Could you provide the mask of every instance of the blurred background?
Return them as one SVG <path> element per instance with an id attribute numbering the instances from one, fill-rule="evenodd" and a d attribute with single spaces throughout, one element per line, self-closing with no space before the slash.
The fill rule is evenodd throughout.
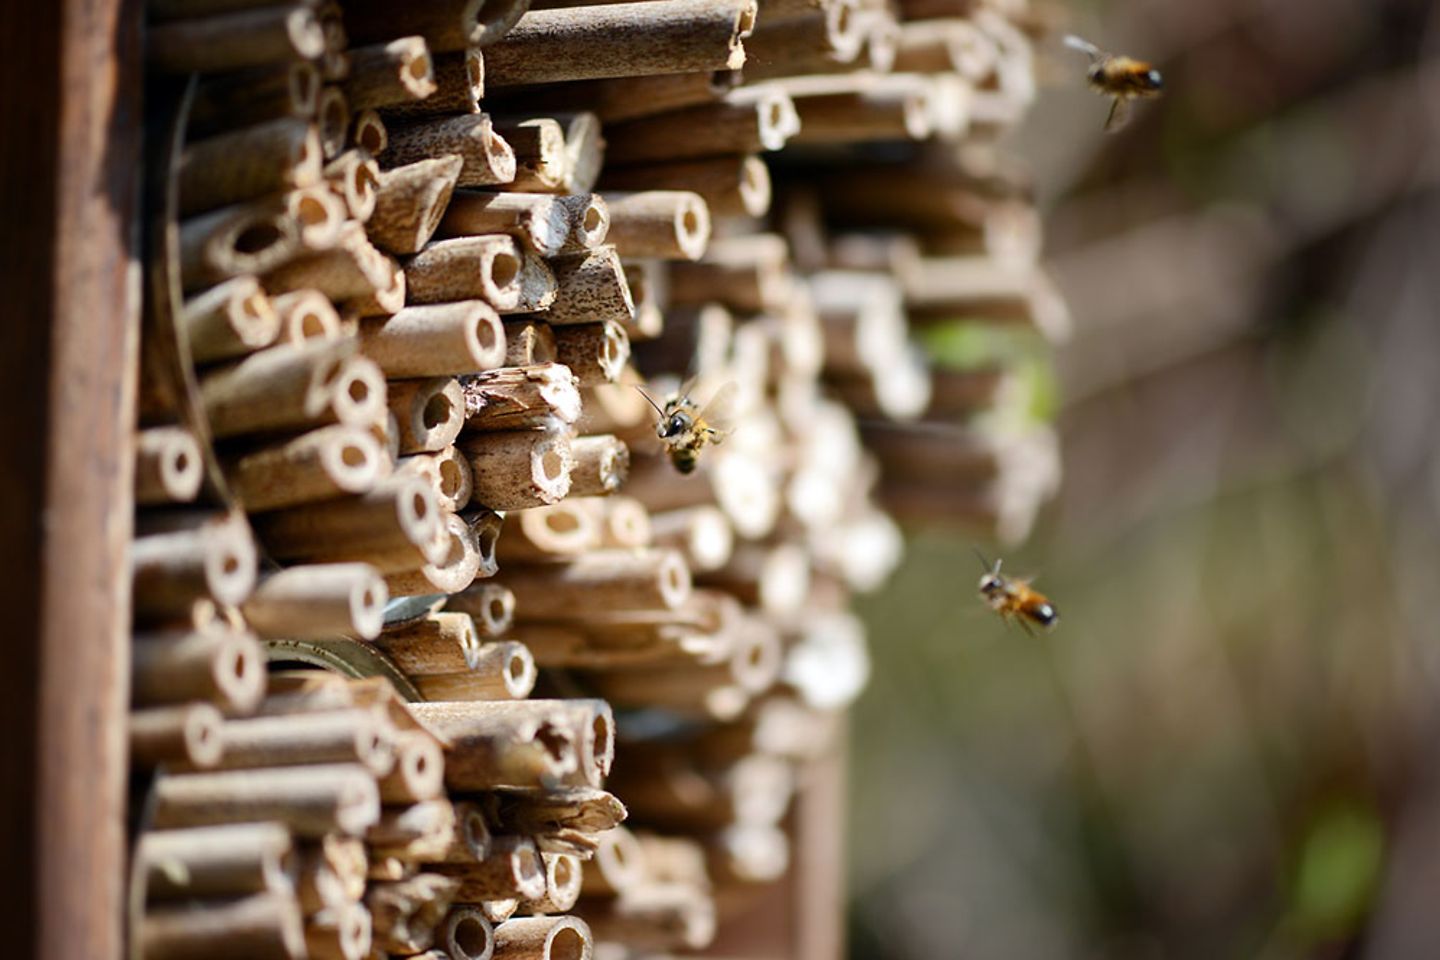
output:
<path id="1" fill-rule="evenodd" d="M 1004 552 L 1008 572 L 1035 574 L 1062 614 L 1055 632 L 1034 638 L 998 622 L 972 593 L 981 569 L 966 536 L 912 535 L 906 562 L 885 590 L 862 601 L 876 668 L 852 723 L 849 941 L 855 958 L 1427 957 L 1440 955 L 1440 643 L 1440 152 L 1440 6 L 1421 0 L 1073 0 L 1040 55 L 1043 91 L 1011 150 L 1025 161 L 1047 221 L 1047 261 L 1075 316 L 1075 335 L 1037 380 L 1032 415 L 1054 420 L 1063 446 L 1064 482 L 1024 548 Z M 1107 103 L 1084 87 L 1085 58 L 1057 42 L 1065 31 L 1157 64 L 1168 81 L 1164 99 L 1138 103 L 1123 132 L 1102 133 Z"/>

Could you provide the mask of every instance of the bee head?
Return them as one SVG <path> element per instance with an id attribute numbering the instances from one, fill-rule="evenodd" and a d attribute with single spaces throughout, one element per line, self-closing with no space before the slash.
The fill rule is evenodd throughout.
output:
<path id="1" fill-rule="evenodd" d="M 692 424 L 691 418 L 686 414 L 676 412 L 662 419 L 657 425 L 657 433 L 660 438 L 667 439 L 682 435 L 690 429 Z"/>
<path id="2" fill-rule="evenodd" d="M 987 597 L 1003 592 L 1004 588 L 1004 584 L 1001 578 L 998 574 L 988 572 L 980 578 L 978 587 L 981 594 Z"/>
<path id="3" fill-rule="evenodd" d="M 1155 92 L 1163 91 L 1164 83 L 1162 75 L 1159 70 L 1153 68 L 1142 74 L 1142 82 L 1146 89 Z"/>

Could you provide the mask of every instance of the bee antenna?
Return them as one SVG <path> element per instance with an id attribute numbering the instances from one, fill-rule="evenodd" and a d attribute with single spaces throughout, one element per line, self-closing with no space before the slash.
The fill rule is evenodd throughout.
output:
<path id="1" fill-rule="evenodd" d="M 661 408 L 643 387 L 636 385 L 635 387 L 658 414 L 663 418 L 664 412 Z"/>
<path id="2" fill-rule="evenodd" d="M 982 565 L 982 569 L 987 573 L 992 572 L 992 565 L 979 548 L 972 545 L 972 549 Z M 994 568 L 998 569 L 999 564 L 995 563 Z"/>

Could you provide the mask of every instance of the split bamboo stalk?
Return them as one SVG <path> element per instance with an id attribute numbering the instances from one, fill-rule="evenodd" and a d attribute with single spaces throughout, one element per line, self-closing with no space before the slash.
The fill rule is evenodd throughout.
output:
<path id="1" fill-rule="evenodd" d="M 692 507 L 649 514 L 654 545 L 681 550 L 691 570 L 697 573 L 709 572 L 721 567 L 728 561 L 734 548 L 734 532 L 724 513 L 714 506 L 701 505 Z"/>
<path id="2" fill-rule="evenodd" d="M 366 225 L 367 234 L 378 247 L 396 255 L 417 253 L 428 242 L 444 216 L 464 162 L 460 155 L 448 154 L 395 166 L 381 173 L 376 190 L 376 206 Z"/>
<path id="3" fill-rule="evenodd" d="M 377 190 L 380 174 L 378 165 L 369 151 L 360 147 L 342 152 L 324 167 L 323 174 L 333 192 L 342 199 L 351 218 L 363 223 L 372 216 L 377 204 Z"/>
<path id="4" fill-rule="evenodd" d="M 558 287 L 555 274 L 548 262 L 529 250 L 521 249 L 521 265 L 519 283 L 520 289 L 519 298 L 513 309 L 504 312 L 509 314 L 522 313 L 535 313 L 545 311 L 554 303 L 558 292 Z"/>
<path id="5" fill-rule="evenodd" d="M 450 878 L 434 873 L 420 873 L 414 877 L 397 882 L 371 884 L 365 893 L 365 904 L 371 910 L 375 945 L 386 952 L 404 955 L 414 955 L 429 949 L 434 943 L 435 930 L 449 909 L 458 884 Z"/>
<path id="6" fill-rule="evenodd" d="M 508 143 L 494 131 L 490 117 L 484 114 L 468 114 L 460 116 L 429 119 L 390 129 L 390 145 L 384 158 L 387 167 L 400 166 L 429 158 L 451 154 L 461 156 L 463 163 L 456 180 L 458 186 L 471 187 L 510 183 L 517 173 L 515 156 Z"/>
<path id="7" fill-rule="evenodd" d="M 378 364 L 387 376 L 396 378 L 429 377 L 478 372 L 500 365 L 504 359 L 506 340 L 501 321 L 492 307 L 479 299 L 408 307 L 386 319 L 368 321 L 361 325 L 361 350 Z"/>
<path id="8" fill-rule="evenodd" d="M 132 700 L 138 706 L 179 703 L 196 700 L 211 701 L 229 711 L 244 713 L 254 710 L 264 696 L 266 681 L 264 654 L 254 636 L 248 633 L 211 628 L 203 631 L 137 636 L 135 640 L 131 676 Z"/>
<path id="9" fill-rule="evenodd" d="M 431 613 L 422 619 L 383 632 L 374 642 L 408 675 L 417 676 L 458 672 L 474 669 L 479 663 L 480 644 L 472 618 L 464 612 Z"/>
<path id="10" fill-rule="evenodd" d="M 754 29 L 756 8 L 753 0 L 656 0 L 645 5 L 632 2 L 532 11 L 524 16 L 504 39 L 486 49 L 487 82 L 491 88 L 526 84 L 739 68 L 745 61 L 744 39 Z"/>
<path id="11" fill-rule="evenodd" d="M 316 122 L 324 159 L 328 161 L 337 157 L 343 150 L 347 141 L 351 118 L 350 108 L 342 90 L 337 86 L 326 86 L 321 90 L 317 106 Z"/>
<path id="12" fill-rule="evenodd" d="M 504 584 L 516 593 L 517 615 L 523 620 L 567 620 L 581 618 L 595 612 L 679 608 L 691 592 L 689 571 L 680 555 L 674 551 L 652 549 L 632 552 L 610 551 L 590 551 L 561 566 L 525 568 L 506 573 Z"/>
<path id="13" fill-rule="evenodd" d="M 695 263 L 674 263 L 670 271 L 670 296 L 675 303 L 699 304 L 714 301 L 748 312 L 780 311 L 788 302 L 793 284 L 788 265 L 789 261 L 788 245 L 783 238 L 772 234 L 756 234 L 747 236 L 717 239 L 711 243 L 703 260 Z"/>
<path id="14" fill-rule="evenodd" d="M 226 477 L 238 501 L 251 511 L 267 511 L 369 490 L 391 470 L 388 455 L 373 436 L 363 428 L 335 424 L 305 433 L 275 445 L 239 455 L 226 461 Z"/>
<path id="15" fill-rule="evenodd" d="M 441 52 L 460 50 L 472 45 L 484 46 L 504 37 L 530 6 L 525 0 L 503 0 L 499 3 L 486 3 L 481 0 L 449 0 L 417 6 L 408 4 L 399 7 L 381 0 L 353 0 L 345 5 L 345 27 L 352 40 L 358 43 L 380 42 L 401 34 L 422 34 L 432 51 Z"/>
<path id="16" fill-rule="evenodd" d="M 363 960 L 370 955 L 372 943 L 372 920 L 369 912 L 361 903 L 345 903 L 330 906 L 306 918 L 304 935 L 308 960 Z"/>
<path id="17" fill-rule="evenodd" d="M 322 81 L 318 68 L 311 62 L 296 61 L 287 64 L 202 76 L 190 109 L 187 132 L 192 137 L 204 137 L 223 130 L 240 128 L 281 118 L 314 119 Z"/>
<path id="18" fill-rule="evenodd" d="M 519 900 L 514 898 L 483 901 L 478 906 L 492 925 L 504 922 L 514 916 L 519 907 Z"/>
<path id="19" fill-rule="evenodd" d="M 388 403 L 399 424 L 399 449 L 402 454 L 437 452 L 451 445 L 464 425 L 464 397 L 458 381 L 452 377 L 433 377 L 428 379 L 391 381 L 388 387 Z"/>
<path id="20" fill-rule="evenodd" d="M 558 254 L 565 245 L 571 226 L 569 212 L 559 198 L 543 194 L 514 192 L 502 193 L 462 191 L 453 196 L 437 234 L 443 238 L 501 233 L 509 234 L 541 256 L 548 257 Z"/>
<path id="21" fill-rule="evenodd" d="M 200 393 L 213 435 L 223 437 L 296 429 L 333 422 L 360 425 L 372 423 L 384 408 L 385 387 L 382 372 L 369 360 L 353 356 L 355 344 L 344 341 L 315 341 L 300 345 L 281 345 L 252 355 L 230 367 L 214 370 L 200 380 Z"/>
<path id="22" fill-rule="evenodd" d="M 413 304 L 426 304 L 481 298 L 497 310 L 508 310 L 516 307 L 520 294 L 520 253 L 513 238 L 505 235 L 487 235 L 431 241 L 405 267 L 409 301 Z"/>
<path id="23" fill-rule="evenodd" d="M 470 613 L 481 636 L 496 637 L 505 634 L 513 623 L 515 601 L 513 593 L 503 585 L 488 583 L 473 585 L 464 591 L 454 594 L 448 599 L 446 609 Z M 525 511 L 517 515 L 525 517 Z"/>
<path id="24" fill-rule="evenodd" d="M 436 865 L 435 870 L 460 882 L 455 898 L 459 902 L 473 904 L 488 900 L 507 899 L 533 899 L 544 894 L 545 886 L 545 871 L 542 859 L 532 840 L 518 836 L 494 836 L 489 843 L 486 858 L 476 863 Z"/>
<path id="25" fill-rule="evenodd" d="M 412 475 L 422 477 L 430 483 L 435 491 L 440 509 L 456 513 L 467 506 L 473 493 L 473 477 L 469 462 L 452 446 L 433 454 L 419 454 L 402 458 L 397 462 L 396 471 L 397 475 Z"/>
<path id="26" fill-rule="evenodd" d="M 604 496 L 615 492 L 622 486 L 628 473 L 629 461 L 629 451 L 624 442 L 612 435 L 578 437 L 570 444 L 574 463 L 571 470 L 571 496 L 584 497 Z"/>
<path id="27" fill-rule="evenodd" d="M 459 808 L 445 796 L 442 782 L 432 798 L 402 806 L 388 805 L 383 809 L 379 822 L 367 830 L 365 840 L 370 856 L 397 856 L 404 859 L 431 862 L 441 858 L 454 841 L 459 830 Z M 480 826 L 484 829 L 484 820 L 480 817 Z M 426 738 L 434 745 L 433 738 Z"/>
<path id="28" fill-rule="evenodd" d="M 606 198 L 611 220 L 608 238 L 623 258 L 655 258 L 669 260 L 698 260 L 704 253 L 710 237 L 710 214 L 703 198 L 694 192 L 677 190 L 649 190 L 635 193 L 610 193 Z"/>
<path id="29" fill-rule="evenodd" d="M 571 497 L 557 504 L 518 511 L 511 518 L 499 553 L 506 564 L 516 561 L 556 559 L 575 555 L 598 545 L 600 536 L 598 517 Z"/>
<path id="30" fill-rule="evenodd" d="M 619 124 L 610 130 L 607 157 L 615 165 L 685 160 L 778 150 L 800 129 L 800 121 L 792 100 L 780 90 L 758 90 L 741 96 L 740 90 L 720 102 L 693 107 Z"/>
<path id="31" fill-rule="evenodd" d="M 197 441 L 188 429 L 177 427 L 155 427 L 139 431 L 135 438 L 135 503 L 142 505 L 192 502 L 198 494 L 204 475 L 204 466 Z"/>
<path id="32" fill-rule="evenodd" d="M 243 601 L 254 587 L 258 560 L 254 540 L 242 514 L 200 511 L 144 516 L 130 550 L 134 611 L 137 619 L 160 618 L 187 614 L 195 600 L 207 597 L 219 604 L 234 605 Z"/>
<path id="33" fill-rule="evenodd" d="M 302 344 L 307 340 L 330 340 L 342 338 L 342 321 L 332 302 L 319 290 L 298 290 L 275 297 L 272 302 L 281 324 L 281 342 L 296 345 Z"/>
<path id="34" fill-rule="evenodd" d="M 462 381 L 465 405 L 466 428 L 471 431 L 503 431 L 536 429 L 555 423 L 572 424 L 579 418 L 580 397 L 576 380 L 569 368 L 561 364 L 544 364 L 530 367 L 503 367 L 466 377 Z M 480 442 L 475 438 L 468 449 Z"/>
<path id="35" fill-rule="evenodd" d="M 372 567 L 365 564 L 333 564 L 294 567 L 265 576 L 242 608 L 247 623 L 263 637 L 318 638 L 348 635 L 369 639 L 379 633 L 388 594 L 383 581 Z"/>
<path id="36" fill-rule="evenodd" d="M 553 329 L 542 320 L 533 317 L 505 321 L 506 356 L 504 365 L 511 367 L 540 365 L 556 362 L 557 345 Z"/>
<path id="37" fill-rule="evenodd" d="M 577 253 L 595 248 L 603 243 L 608 233 L 609 225 L 608 209 L 602 197 L 597 194 L 583 193 L 576 195 L 557 198 L 557 202 L 565 209 L 569 219 L 569 230 L 561 252 L 566 253 Z"/>
<path id="38" fill-rule="evenodd" d="M 578 768 L 576 733 L 568 718 L 555 712 L 554 701 L 525 700 L 521 701 L 479 701 L 411 704 L 412 713 L 423 723 L 454 744 L 446 750 L 445 779 L 451 791 L 482 790 L 503 786 L 526 787 L 552 785 L 561 777 Z"/>
<path id="39" fill-rule="evenodd" d="M 492 960 L 494 947 L 492 926 L 480 908 L 471 905 L 463 904 L 451 908 L 441 925 L 438 938 L 449 960 Z"/>
<path id="40" fill-rule="evenodd" d="M 155 960 L 222 960 L 226 958 L 257 960 L 299 960 L 307 955 L 302 916 L 293 896 L 281 893 L 261 893 L 237 899 L 202 902 L 177 906 L 157 906 L 146 909 L 137 932 L 140 955 Z"/>
<path id="41" fill-rule="evenodd" d="M 392 103 L 382 109 L 387 119 L 393 122 L 406 123 L 421 119 L 450 115 L 480 113 L 480 101 L 485 97 L 485 75 L 483 50 L 478 47 L 471 47 L 466 50 L 432 54 L 432 75 L 436 90 L 424 99 Z"/>
<path id="42" fill-rule="evenodd" d="M 396 262 L 372 245 L 366 237 L 363 225 L 352 220 L 342 224 L 336 245 L 331 249 L 298 258 L 268 273 L 264 278 L 265 287 L 273 294 L 308 288 L 317 289 L 363 316 L 396 312 L 405 304 L 405 277 Z"/>
<path id="43" fill-rule="evenodd" d="M 481 700 L 520 700 L 528 696 L 533 689 L 537 678 L 536 664 L 523 643 L 506 641 L 483 644 L 477 648 L 474 665 L 466 669 L 447 673 L 422 675 L 415 678 L 416 685 L 422 695 L 430 700 L 458 701 Z"/>
<path id="44" fill-rule="evenodd" d="M 618 380 L 630 357 L 629 337 L 623 325 L 612 320 L 599 323 L 567 325 L 552 329 L 557 362 L 569 368 L 582 388 Z"/>
<path id="45" fill-rule="evenodd" d="M 376 777 L 384 777 L 394 768 L 393 729 L 380 713 L 364 709 L 306 712 L 303 723 L 297 723 L 292 715 L 264 716 L 226 721 L 220 733 L 224 752 L 219 764 L 225 770 L 304 766 L 319 764 L 358 764 Z"/>
<path id="46" fill-rule="evenodd" d="M 170 73 L 212 72 L 216 73 L 294 60 L 311 60 L 324 53 L 324 34 L 311 6 L 299 4 L 238 10 L 156 24 L 147 31 L 145 48 L 147 65 L 152 69 Z"/>
<path id="47" fill-rule="evenodd" d="M 605 190 L 687 190 L 701 196 L 713 217 L 763 217 L 770 208 L 772 192 L 768 168 L 761 158 L 752 154 L 744 154 L 670 163 L 642 164 L 608 168 L 601 174 L 600 185 Z"/>
<path id="48" fill-rule="evenodd" d="M 364 494 L 270 513 L 256 518 L 261 538 L 272 555 L 290 562 L 371 562 L 383 574 L 412 568 L 416 563 L 440 562 L 447 546 L 441 536 L 442 520 L 433 489 L 419 478 L 395 478 Z"/>
<path id="49" fill-rule="evenodd" d="M 379 819 L 379 796 L 372 775 L 362 765 L 336 764 L 255 770 L 230 770 L 218 772 L 174 774 L 161 777 L 154 786 L 154 824 L 162 829 L 277 819 L 300 836 L 317 837 L 335 831 L 356 837 Z"/>
<path id="50" fill-rule="evenodd" d="M 283 118 L 189 143 L 182 153 L 177 174 L 181 216 L 188 216 L 262 196 L 315 185 L 321 180 L 322 154 L 318 130 L 303 119 Z"/>
<path id="51" fill-rule="evenodd" d="M 516 159 L 516 172 L 511 185 L 514 191 L 567 193 L 568 156 L 566 150 L 564 130 L 556 120 L 549 118 L 514 119 L 497 117 L 493 121 L 495 131 L 510 145 Z"/>
<path id="52" fill-rule="evenodd" d="M 443 769 L 444 765 L 442 748 L 433 736 L 419 731 L 401 731 L 396 734 L 396 761 L 394 770 L 378 781 L 382 801 L 388 804 L 434 800 L 444 797 Z"/>
<path id="53" fill-rule="evenodd" d="M 222 759 L 224 746 L 221 737 L 222 716 L 212 704 L 200 702 L 131 711 L 128 718 L 130 759 L 133 765 L 148 768 L 173 764 L 197 769 L 214 768 Z"/>
<path id="54" fill-rule="evenodd" d="M 280 823 L 252 823 L 178 830 L 144 830 L 136 840 L 135 856 L 144 879 L 145 897 L 150 902 L 195 898 L 222 897 L 264 892 L 281 894 L 293 891 L 295 868 L 291 835 Z"/>
<path id="55" fill-rule="evenodd" d="M 344 83 L 344 91 L 352 109 L 374 108 L 426 98 L 436 91 L 429 49 L 422 36 L 405 36 L 385 43 L 355 48 L 349 50 L 350 72 Z"/>
<path id="56" fill-rule="evenodd" d="M 560 256 L 550 261 L 557 281 L 557 294 L 546 315 L 546 320 L 553 325 L 603 322 L 611 319 L 624 323 L 630 321 L 634 314 L 634 304 L 618 254 L 613 245 L 601 245 L 585 252 Z"/>
<path id="57" fill-rule="evenodd" d="M 468 510 L 464 516 L 474 535 L 480 557 L 480 565 L 476 578 L 486 578 L 494 576 L 498 571 L 496 552 L 503 519 L 499 514 L 488 508 L 478 507 Z M 477 624 L 477 629 L 481 629 L 482 635 L 494 635 L 486 632 L 491 627 L 489 623 Z"/>
<path id="58" fill-rule="evenodd" d="M 297 848 L 298 871 L 296 889 L 302 909 L 307 913 L 314 913 L 334 905 L 357 901 L 364 893 L 369 858 L 360 838 L 330 832 L 315 840 L 303 842 Z"/>
<path id="59" fill-rule="evenodd" d="M 279 321 L 258 280 L 254 277 L 242 276 L 224 282 L 186 301 L 179 319 L 185 328 L 193 359 L 198 365 L 243 355 L 272 344 L 279 332 Z"/>

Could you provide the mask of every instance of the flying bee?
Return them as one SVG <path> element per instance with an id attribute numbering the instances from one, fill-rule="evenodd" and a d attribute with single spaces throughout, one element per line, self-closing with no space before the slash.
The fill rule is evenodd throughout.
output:
<path id="1" fill-rule="evenodd" d="M 1030 623 L 1048 630 L 1058 622 L 1058 611 L 1046 596 L 1031 588 L 1028 580 L 1003 576 L 1000 571 L 1002 561 L 997 559 L 992 566 L 977 550 L 984 572 L 978 583 L 979 594 L 988 606 L 1007 622 L 1014 620 L 1028 633 L 1033 634 Z"/>
<path id="2" fill-rule="evenodd" d="M 674 467 L 682 474 L 690 474 L 695 470 L 701 450 L 707 446 L 720 444 L 729 435 L 728 408 L 736 392 L 736 383 L 728 382 L 719 388 L 703 409 L 689 395 L 694 380 L 684 385 L 661 406 L 642 389 L 642 394 L 659 415 L 655 433 L 664 445 Z"/>
<path id="3" fill-rule="evenodd" d="M 1089 55 L 1091 63 L 1086 75 L 1090 86 L 1099 93 L 1112 97 L 1113 101 L 1105 126 L 1106 132 L 1113 132 L 1122 128 L 1128 120 L 1130 101 L 1140 98 L 1152 98 L 1160 96 L 1163 91 L 1164 81 L 1160 71 L 1148 63 L 1125 56 L 1112 55 L 1078 36 L 1070 35 L 1064 38 L 1065 45 Z"/>

